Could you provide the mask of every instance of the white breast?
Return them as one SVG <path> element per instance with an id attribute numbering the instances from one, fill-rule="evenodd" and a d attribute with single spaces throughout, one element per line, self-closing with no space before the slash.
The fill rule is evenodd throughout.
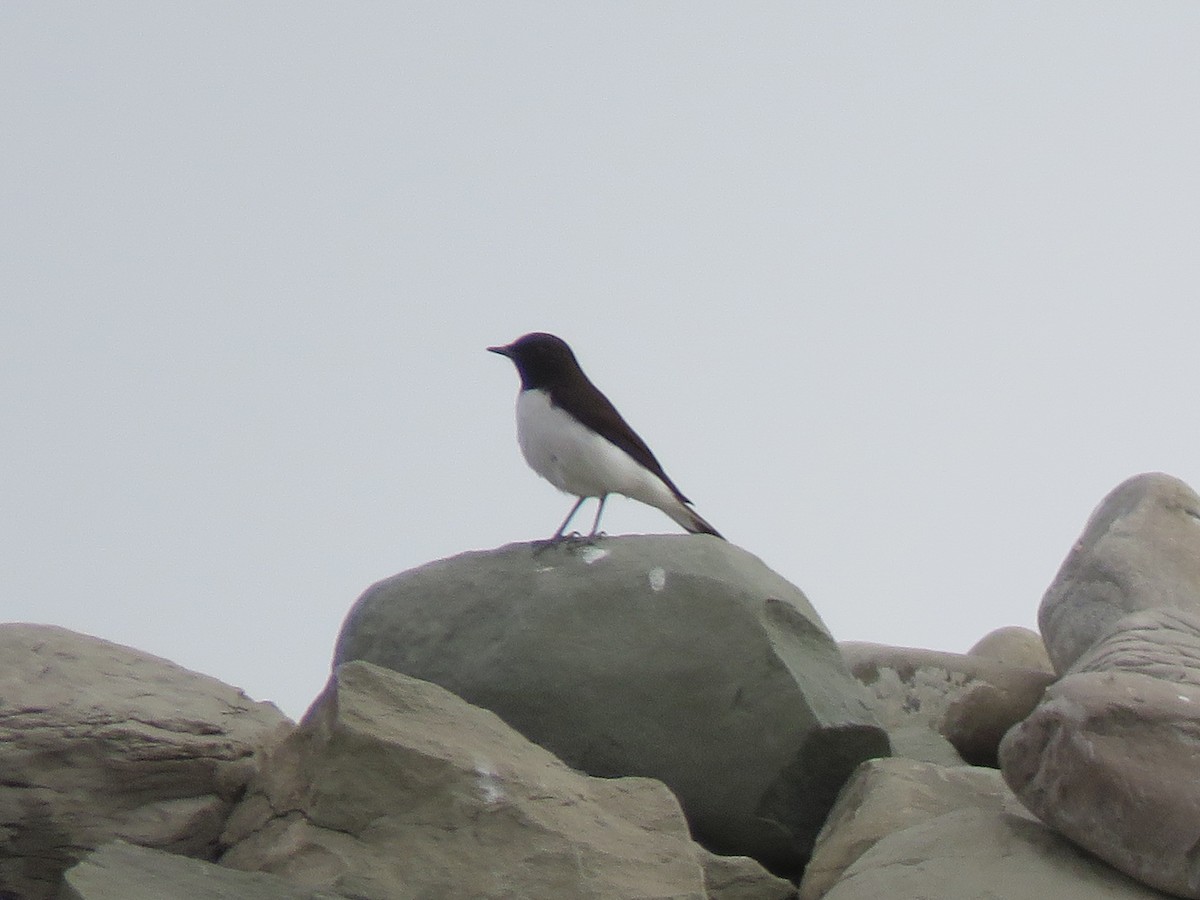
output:
<path id="1" fill-rule="evenodd" d="M 516 410 L 519 443 L 524 457 L 532 469 L 562 491 L 581 497 L 599 497 L 611 493 L 619 493 L 662 509 L 680 505 L 666 485 L 622 450 L 582 425 L 567 413 L 552 405 L 547 394 L 540 390 L 526 390 L 519 393 Z"/>

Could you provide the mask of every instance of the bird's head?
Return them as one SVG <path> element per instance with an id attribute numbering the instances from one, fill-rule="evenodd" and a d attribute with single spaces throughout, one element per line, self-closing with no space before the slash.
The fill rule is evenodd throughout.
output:
<path id="1" fill-rule="evenodd" d="M 507 345 L 487 347 L 489 351 L 508 357 L 513 361 L 521 378 L 523 389 L 533 389 L 545 387 L 570 373 L 579 371 L 579 366 L 572 351 L 566 342 L 554 335 L 540 332 L 534 332 L 523 336 Z"/>

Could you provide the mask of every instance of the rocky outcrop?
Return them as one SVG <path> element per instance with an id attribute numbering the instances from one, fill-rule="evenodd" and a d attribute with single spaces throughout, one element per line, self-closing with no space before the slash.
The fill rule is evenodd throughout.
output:
<path id="1" fill-rule="evenodd" d="M 1123 483 L 1099 505 L 1043 601 L 1041 615 L 1053 660 L 1066 674 L 1047 691 L 1044 703 L 1005 736 L 999 756 L 1004 776 L 1025 805 L 1048 825 L 1132 877 L 1181 897 L 1200 898 L 1200 792 L 1196 775 L 1200 743 L 1200 501 L 1186 485 L 1165 475 L 1142 475 Z"/>
<path id="2" fill-rule="evenodd" d="M 336 661 L 366 660 L 440 685 L 491 711 L 575 768 L 600 776 L 643 775 L 663 780 L 679 798 L 697 838 L 716 852 L 750 855 L 779 872 L 798 872 L 840 786 L 860 760 L 888 753 L 886 735 L 867 711 L 832 639 L 801 592 L 745 551 L 714 538 L 681 535 L 609 538 L 595 543 L 566 542 L 544 548 L 519 543 L 488 553 L 470 553 L 420 567 L 375 585 L 354 605 L 338 640 Z"/>
<path id="3" fill-rule="evenodd" d="M 1097 862 L 1024 812 L 995 771 L 962 767 L 944 767 L 905 760 L 879 760 L 863 764 L 844 791 L 819 839 L 800 891 L 803 900 L 878 900 L 882 898 L 921 898 L 925 900 L 965 900 L 991 898 L 1002 900 L 1099 900 L 1162 900 L 1162 895 Z"/>
<path id="4" fill-rule="evenodd" d="M 376 658 L 442 681 L 443 687 L 360 660 L 345 662 L 299 727 L 227 686 L 138 652 L 46 626 L 0 626 L 0 900 L 137 900 L 144 897 L 366 900 L 404 896 L 692 898 L 710 900 L 791 900 L 796 889 L 745 855 L 717 855 L 693 842 L 678 799 L 644 769 L 668 772 L 709 847 L 742 847 L 790 874 L 813 852 L 802 882 L 804 900 L 1098 898 L 1200 897 L 1200 792 L 1194 785 L 1200 738 L 1200 600 L 1189 589 L 1188 560 L 1199 521 L 1190 490 L 1165 476 L 1142 476 L 1123 485 L 1097 510 L 1042 607 L 1058 682 L 1036 634 L 1015 627 L 990 634 L 965 655 L 852 643 L 838 650 L 800 593 L 743 551 L 704 537 L 608 539 L 535 549 L 524 545 L 442 561 L 382 582 L 356 603 L 339 639 L 338 658 Z M 509 726 L 514 721 L 540 741 L 567 749 L 577 772 Z M 510 723 L 444 689 L 448 687 L 501 710 Z M 902 758 L 872 759 L 886 748 L 881 720 Z M 998 748 L 1004 776 L 963 762 L 992 761 Z"/>
<path id="5" fill-rule="evenodd" d="M 235 688 L 145 653 L 49 625 L 0 625 L 0 846 L 0 886 L 25 900 L 53 897 L 63 871 L 92 849 L 116 838 L 206 860 L 215 857 L 225 818 L 256 768 L 261 746 L 281 737 L 291 724 L 273 705 L 253 702 Z"/>
<path id="6" fill-rule="evenodd" d="M 1095 643 L 1113 632 L 1119 620 L 1133 612 L 1158 609 L 1196 612 L 1200 594 L 1200 497 L 1184 483 L 1165 474 L 1151 473 L 1132 477 L 1113 490 L 1097 507 L 1045 595 L 1039 609 L 1039 624 L 1051 660 L 1058 672 L 1063 673 Z"/>
<path id="7" fill-rule="evenodd" d="M 996 766 L 998 744 L 1007 730 L 1031 712 L 1054 675 L 1042 669 L 1019 668 L 979 655 L 893 647 L 848 641 L 840 646 L 852 673 L 867 690 L 868 702 L 877 718 L 888 728 L 897 755 L 938 763 L 966 762 L 977 765 Z M 930 739 L 935 734 L 943 744 Z"/>
<path id="8" fill-rule="evenodd" d="M 210 863 L 120 842 L 113 842 L 93 851 L 66 873 L 56 900 L 236 900 L 350 900 L 341 895 L 301 888 L 269 874 L 239 872 Z"/>
<path id="9" fill-rule="evenodd" d="M 574 772 L 545 750 L 529 743 L 492 713 L 470 705 L 437 686 L 359 661 L 343 665 L 295 733 L 277 748 L 230 821 L 225 838 L 231 846 L 221 863 L 238 869 L 273 872 L 298 885 L 335 891 L 367 900 L 414 896 L 489 898 L 705 898 L 704 872 L 677 801 L 661 783 L 645 778 L 600 779 Z"/>
<path id="10" fill-rule="evenodd" d="M 1022 801 L 1047 824 L 1112 865 L 1143 882 L 1182 897 L 1200 897 L 1200 785 L 1196 778 L 1200 747 L 1200 689 L 1138 674 L 1094 672 L 1068 676 L 1051 688 L 1039 709 L 1006 737 L 1001 753 L 1004 775 Z"/>

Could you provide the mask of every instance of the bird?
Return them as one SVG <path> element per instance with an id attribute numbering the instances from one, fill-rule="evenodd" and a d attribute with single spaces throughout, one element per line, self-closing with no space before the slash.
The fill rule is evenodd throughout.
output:
<path id="1" fill-rule="evenodd" d="M 692 508 L 691 502 L 669 478 L 652 452 L 606 397 L 584 373 L 569 345 L 556 335 L 535 331 L 504 345 L 485 348 L 513 361 L 521 381 L 516 407 L 518 443 L 525 460 L 533 470 L 563 492 L 579 498 L 548 543 L 561 541 L 568 525 L 587 498 L 600 500 L 588 540 L 595 539 L 608 495 L 618 493 L 659 509 L 690 533 L 724 537 Z"/>

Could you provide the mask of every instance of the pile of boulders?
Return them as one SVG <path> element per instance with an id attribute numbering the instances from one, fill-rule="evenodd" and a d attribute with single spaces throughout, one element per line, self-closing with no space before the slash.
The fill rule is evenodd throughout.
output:
<path id="1" fill-rule="evenodd" d="M 1144 474 L 1121 485 L 1098 508 L 1041 604 L 1041 631 L 1001 628 L 964 654 L 835 642 L 802 593 L 745 551 L 709 536 L 644 536 L 507 547 L 438 561 L 378 583 L 355 603 L 337 639 L 332 680 L 298 725 L 229 686 L 140 652 L 46 625 L 0 625 L 0 900 L 451 898 L 722 898 L 726 900 L 964 898 L 1200 897 L 1200 612 L 1200 499 L 1175 478 Z"/>

